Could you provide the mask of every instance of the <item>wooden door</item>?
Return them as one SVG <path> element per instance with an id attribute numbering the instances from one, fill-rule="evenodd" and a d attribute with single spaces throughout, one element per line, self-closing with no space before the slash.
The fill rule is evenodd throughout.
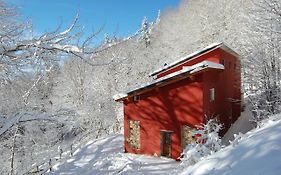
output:
<path id="1" fill-rule="evenodd" d="M 161 136 L 161 156 L 170 157 L 172 157 L 172 131 L 162 131 L 160 132 Z"/>

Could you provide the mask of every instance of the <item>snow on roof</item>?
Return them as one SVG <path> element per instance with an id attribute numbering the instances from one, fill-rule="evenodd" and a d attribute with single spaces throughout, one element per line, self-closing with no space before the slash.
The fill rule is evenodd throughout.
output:
<path id="1" fill-rule="evenodd" d="M 181 58 L 167 65 L 166 65 L 163 67 L 151 73 L 150 72 L 150 76 L 153 76 L 173 67 L 176 65 L 177 65 L 183 62 L 192 58 L 200 55 L 206 52 L 214 49 L 219 47 L 224 44 L 222 43 L 214 43 L 208 46 L 203 49 L 199 50 Z"/>
<path id="2" fill-rule="evenodd" d="M 130 94 L 134 93 L 133 92 L 141 90 L 151 86 L 157 85 L 165 81 L 169 80 L 173 78 L 187 73 L 190 75 L 200 71 L 208 68 L 219 69 L 223 70 L 224 68 L 225 67 L 221 64 L 216 63 L 209 61 L 203 61 L 199 63 L 192 66 L 189 66 L 183 67 L 183 69 L 179 71 L 169 74 L 163 77 L 152 81 L 147 83 L 142 84 L 136 87 L 132 88 L 127 91 L 126 92 L 114 95 L 113 98 L 116 101 L 125 98 Z"/>
<path id="3" fill-rule="evenodd" d="M 128 94 L 126 93 L 120 93 L 115 95 L 114 94 L 113 98 L 115 101 L 119 99 L 121 99 L 127 97 Z"/>

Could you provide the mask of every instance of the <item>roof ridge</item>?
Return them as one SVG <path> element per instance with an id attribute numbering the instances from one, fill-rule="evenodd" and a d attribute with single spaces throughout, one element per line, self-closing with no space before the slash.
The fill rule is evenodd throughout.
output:
<path id="1" fill-rule="evenodd" d="M 180 58 L 177 60 L 161 68 L 156 70 L 149 74 L 149 76 L 153 76 L 158 74 L 171 68 L 175 66 L 192 58 L 200 55 L 208 51 L 210 51 L 216 48 L 220 47 L 225 44 L 222 43 L 224 42 L 215 42 L 200 50 L 195 51 L 190 54 Z M 230 47 L 225 46 L 228 48 Z"/>

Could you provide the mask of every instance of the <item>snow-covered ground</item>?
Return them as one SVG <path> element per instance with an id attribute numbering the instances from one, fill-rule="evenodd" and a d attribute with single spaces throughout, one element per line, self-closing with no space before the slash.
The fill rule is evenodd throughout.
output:
<path id="1" fill-rule="evenodd" d="M 255 129 L 242 136 L 241 140 L 234 144 L 229 146 L 218 152 L 199 162 L 193 166 L 187 168 L 180 174 L 184 175 L 186 174 L 199 175 L 207 174 L 218 175 L 236 175 L 240 174 L 255 175 L 275 175 L 280 174 L 281 170 L 281 121 L 274 121 L 268 120 L 264 125 L 264 126 L 258 129 Z"/>
<path id="2" fill-rule="evenodd" d="M 252 113 L 248 106 L 247 105 L 245 109 L 241 114 L 241 115 L 229 129 L 225 135 L 223 136 L 222 140 L 222 144 L 225 145 L 229 145 L 229 141 L 235 140 L 234 139 L 234 135 L 237 134 L 241 133 L 245 134 L 246 133 L 255 127 L 255 123 L 252 121 L 253 119 Z"/>
<path id="3" fill-rule="evenodd" d="M 74 156 L 64 162 L 59 163 L 53 167 L 54 172 L 49 172 L 49 174 L 68 174 L 66 175 L 75 174 L 91 175 L 118 174 L 164 174 L 179 165 L 179 163 L 171 159 L 154 157 L 150 156 L 130 154 L 128 153 L 123 153 L 123 141 L 124 143 L 123 135 L 119 134 L 120 135 L 112 135 L 106 138 L 101 139 L 87 143 L 85 146 L 75 152 L 74 151 Z"/>
<path id="4" fill-rule="evenodd" d="M 228 174 L 232 175 L 243 174 L 264 174 L 271 175 L 280 174 L 281 170 L 281 120 L 266 120 L 260 128 L 251 130 L 245 134 L 240 134 L 233 143 L 216 153 L 191 166 L 179 165 L 182 164 L 171 159 L 161 158 L 150 156 L 138 155 L 123 153 L 123 135 L 112 135 L 106 138 L 90 142 L 74 153 L 74 156 L 64 162 L 58 163 L 49 174 L 93 174 L 97 175 L 102 174 L 170 174 L 195 175 L 208 174 L 217 175 Z"/>

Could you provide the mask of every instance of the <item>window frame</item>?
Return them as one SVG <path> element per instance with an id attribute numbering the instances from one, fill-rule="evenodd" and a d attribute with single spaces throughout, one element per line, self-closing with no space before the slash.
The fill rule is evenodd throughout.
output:
<path id="1" fill-rule="evenodd" d="M 134 96 L 133 97 L 133 101 L 140 101 L 140 95 L 136 95 Z"/>
<path id="2" fill-rule="evenodd" d="M 219 62 L 221 64 L 225 66 L 225 59 L 221 58 Z"/>
<path id="3" fill-rule="evenodd" d="M 210 102 L 216 101 L 215 100 L 215 88 L 210 88 L 209 91 L 209 96 Z"/>

